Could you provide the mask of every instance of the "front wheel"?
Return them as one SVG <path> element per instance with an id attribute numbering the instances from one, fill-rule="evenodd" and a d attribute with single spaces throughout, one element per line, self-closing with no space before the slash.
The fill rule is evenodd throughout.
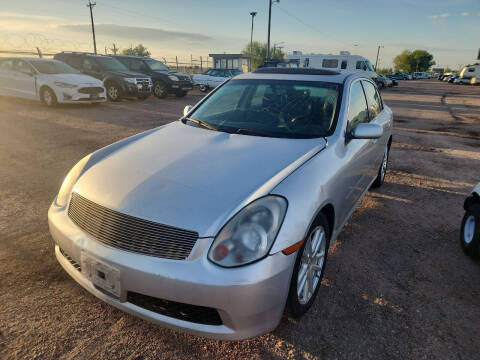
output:
<path id="1" fill-rule="evenodd" d="M 164 98 L 168 95 L 167 86 L 162 82 L 158 81 L 154 83 L 153 91 L 154 95 L 158 98 Z"/>
<path id="2" fill-rule="evenodd" d="M 382 162 L 378 171 L 377 177 L 373 183 L 372 186 L 373 188 L 377 188 L 381 186 L 384 182 L 388 166 L 389 152 L 389 146 L 387 145 L 384 152 L 384 156 L 383 157 Z"/>
<path id="3" fill-rule="evenodd" d="M 320 213 L 312 225 L 307 235 L 306 240 L 298 252 L 291 281 L 287 304 L 288 310 L 293 317 L 298 318 L 305 314 L 312 305 L 318 293 L 323 276 L 329 244 L 330 236 L 330 231 L 327 219 L 323 213 Z"/>
<path id="4" fill-rule="evenodd" d="M 462 220 L 461 233 L 460 239 L 462 248 L 466 254 L 474 258 L 480 258 L 480 204 L 473 204 L 468 207 Z"/>
<path id="5" fill-rule="evenodd" d="M 49 107 L 52 107 L 57 105 L 58 103 L 57 98 L 53 90 L 47 87 L 46 87 L 44 88 L 43 88 L 40 95 L 41 97 L 41 101 L 46 105 Z"/>
<path id="6" fill-rule="evenodd" d="M 199 86 L 199 90 L 202 92 L 207 92 L 209 88 L 207 85 L 202 84 L 200 85 Z"/>
<path id="7" fill-rule="evenodd" d="M 121 101 L 122 97 L 121 93 L 121 89 L 116 84 L 112 83 L 108 85 L 107 86 L 107 96 L 109 100 L 116 102 Z"/>

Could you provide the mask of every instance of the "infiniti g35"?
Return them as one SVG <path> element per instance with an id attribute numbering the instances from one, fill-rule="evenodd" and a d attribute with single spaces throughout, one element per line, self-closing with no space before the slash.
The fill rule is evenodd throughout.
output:
<path id="1" fill-rule="evenodd" d="M 300 317 L 312 306 L 319 290 L 329 247 L 369 188 L 383 185 L 392 137 L 392 112 L 384 103 L 372 80 L 357 74 L 315 69 L 262 68 L 255 72 L 241 75 L 227 81 L 193 107 L 186 107 L 182 118 L 178 121 L 128 138 L 87 155 L 74 166 L 65 179 L 49 211 L 48 219 L 58 261 L 71 277 L 97 297 L 120 309 L 163 326 L 217 339 L 244 339 L 270 331 L 278 325 L 286 308 L 294 317 Z"/>

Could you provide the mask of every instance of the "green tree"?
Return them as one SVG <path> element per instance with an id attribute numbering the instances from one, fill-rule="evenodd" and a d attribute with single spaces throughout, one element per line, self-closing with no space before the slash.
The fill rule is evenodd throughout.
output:
<path id="1" fill-rule="evenodd" d="M 139 44 L 135 47 L 134 48 L 132 44 L 130 47 L 130 48 L 123 49 L 122 52 L 123 55 L 145 56 L 149 56 L 151 54 L 143 44 Z"/>
<path id="2" fill-rule="evenodd" d="M 404 50 L 401 54 L 397 55 L 393 60 L 395 68 L 395 71 L 402 71 L 407 73 L 411 73 L 417 71 L 426 71 L 432 66 L 436 64 L 433 60 L 433 55 L 424 50 L 415 50 L 412 52 L 408 50 Z"/>
<path id="3" fill-rule="evenodd" d="M 259 66 L 263 64 L 266 59 L 267 51 L 267 44 L 254 41 L 251 49 L 250 43 L 243 49 L 242 53 L 245 54 L 252 55 L 251 63 L 252 71 L 259 67 Z M 270 48 L 270 58 L 276 60 L 283 60 L 285 55 L 280 48 Z"/>

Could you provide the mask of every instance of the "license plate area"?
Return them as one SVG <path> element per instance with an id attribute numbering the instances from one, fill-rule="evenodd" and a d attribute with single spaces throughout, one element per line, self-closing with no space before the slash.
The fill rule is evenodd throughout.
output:
<path id="1" fill-rule="evenodd" d="M 99 98 L 98 94 L 90 94 L 90 99 L 93 100 L 97 100 Z"/>
<path id="2" fill-rule="evenodd" d="M 119 298 L 121 293 L 120 282 L 120 270 L 102 261 L 83 252 L 81 254 L 81 263 L 82 273 L 96 286 L 118 298 Z"/>

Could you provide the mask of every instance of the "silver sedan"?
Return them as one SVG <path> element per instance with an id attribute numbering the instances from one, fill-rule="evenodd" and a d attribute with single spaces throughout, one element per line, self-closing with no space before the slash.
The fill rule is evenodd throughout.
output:
<path id="1" fill-rule="evenodd" d="M 384 103 L 372 80 L 355 74 L 312 69 L 264 68 L 227 81 L 193 107 L 186 107 L 183 117 L 179 121 L 127 138 L 88 155 L 77 163 L 66 177 L 48 213 L 49 224 L 58 261 L 73 279 L 94 295 L 117 308 L 169 328 L 218 339 L 244 339 L 270 331 L 278 325 L 286 308 L 293 317 L 300 317 L 311 307 L 319 291 L 329 247 L 369 188 L 383 185 L 392 138 L 392 112 Z"/>

